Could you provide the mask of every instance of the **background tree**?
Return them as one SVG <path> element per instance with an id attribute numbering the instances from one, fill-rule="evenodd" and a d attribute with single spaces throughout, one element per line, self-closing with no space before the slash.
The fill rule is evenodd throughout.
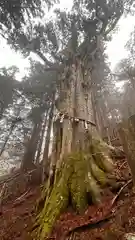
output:
<path id="1" fill-rule="evenodd" d="M 115 78 L 116 76 L 117 81 L 123 81 L 123 88 L 119 97 L 119 109 L 121 113 L 122 118 L 122 122 L 119 125 L 119 133 L 123 147 L 124 150 L 127 156 L 127 160 L 131 170 L 133 181 L 135 176 L 134 171 L 134 152 L 135 148 L 134 143 L 135 135 L 134 137 L 135 123 L 134 118 L 135 114 L 135 110 L 133 104 L 134 100 L 135 80 L 135 71 L 134 50 L 134 43 L 135 31 L 134 29 L 126 45 L 126 47 L 128 51 L 128 56 L 126 59 L 122 59 L 118 65 L 116 69 L 116 73 Z"/>
<path id="2" fill-rule="evenodd" d="M 18 71 L 17 67 L 13 66 L 9 68 L 0 68 L 0 117 L 1 119 L 4 111 L 8 106 L 8 105 L 13 103 L 13 96 L 14 92 L 17 88 L 17 82 L 15 78 L 15 75 Z"/>
<path id="3" fill-rule="evenodd" d="M 116 74 L 115 75 L 117 79 L 117 81 L 123 81 L 128 82 L 126 81 L 130 82 L 131 85 L 134 90 L 135 88 L 135 68 L 133 59 L 131 62 L 130 56 L 129 58 L 123 59 L 119 62 L 115 70 Z"/>
<path id="4" fill-rule="evenodd" d="M 22 139 L 18 138 L 21 142 L 25 141 L 25 146 L 22 148 L 26 150 L 25 151 L 24 157 L 22 161 L 22 168 L 27 169 L 30 167 L 34 166 L 35 156 L 37 149 L 37 145 L 41 134 L 42 122 L 45 113 L 49 112 L 49 107 L 51 103 L 51 93 L 53 90 L 52 81 L 51 83 L 51 76 L 48 85 L 45 79 L 48 81 L 48 73 L 45 77 L 45 73 L 41 64 L 32 62 L 31 67 L 29 74 L 21 83 L 17 81 L 13 77 L 8 75 L 10 73 L 11 74 L 15 68 L 7 69 L 2 69 L 1 71 L 6 80 L 4 82 L 4 86 L 0 81 L 2 93 L 4 93 L 5 99 L 3 111 L 2 122 L 2 129 L 1 129 L 3 137 L 3 144 L 1 147 L 1 153 L 9 148 L 9 143 L 11 143 L 11 139 L 13 139 L 14 131 L 16 135 L 20 129 L 20 127 L 23 134 Z M 7 122 L 6 127 L 7 130 L 7 124 L 9 129 L 9 133 L 5 134 L 4 132 L 3 125 L 5 125 L 5 118 Z M 37 128 L 37 135 L 35 138 L 35 131 L 33 131 L 33 136 L 29 137 L 33 128 Z M 11 92 L 11 96 L 7 95 L 7 91 L 8 87 Z M 34 139 L 36 139 L 35 146 L 31 145 Z M 16 83 L 12 87 L 9 81 Z M 10 102 L 6 102 L 9 96 L 11 97 Z M 17 121 L 15 122 L 16 119 L 20 119 L 19 126 Z M 48 101 L 50 96 L 50 102 Z M 27 145 L 26 142 L 26 137 L 27 139 Z M 35 153 L 33 152 L 35 149 Z M 15 138 L 14 141 L 15 144 Z"/>

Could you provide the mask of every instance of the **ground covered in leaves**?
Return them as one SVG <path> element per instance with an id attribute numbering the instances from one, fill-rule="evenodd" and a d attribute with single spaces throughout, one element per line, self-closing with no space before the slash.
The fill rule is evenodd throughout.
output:
<path id="1" fill-rule="evenodd" d="M 117 161 L 114 173 L 117 179 L 118 186 L 111 192 L 109 187 L 105 190 L 102 199 L 102 203 L 98 205 L 94 206 L 90 206 L 82 215 L 77 215 L 70 209 L 66 212 L 61 215 L 59 220 L 56 223 L 54 230 L 50 239 L 61 240 L 84 240 L 82 239 L 89 240 L 115 240 L 119 239 L 123 240 L 125 233 L 135 232 L 135 192 L 131 182 L 122 190 L 120 194 L 116 197 L 118 193 L 122 186 L 129 181 L 131 177 L 127 165 L 126 161 L 122 159 Z M 22 190 L 18 193 L 14 183 L 14 186 L 9 190 L 13 192 L 12 197 L 8 198 L 3 201 L 2 206 L 0 212 L 0 240 L 24 240 L 31 239 L 30 235 L 35 217 L 35 204 L 40 195 L 40 187 L 35 184 L 28 184 L 22 185 Z M 19 179 L 24 182 L 24 179 L 20 177 Z"/>

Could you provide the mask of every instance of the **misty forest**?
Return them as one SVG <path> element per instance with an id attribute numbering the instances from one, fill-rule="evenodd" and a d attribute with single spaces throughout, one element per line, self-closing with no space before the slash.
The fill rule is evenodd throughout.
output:
<path id="1" fill-rule="evenodd" d="M 0 0 L 0 7 L 0 137 L 0 240 L 43 240 L 47 239 L 66 240 L 135 240 L 135 91 L 135 0 L 71 0 L 67 2 L 63 0 Z M 111 50 L 109 54 L 109 45 Z"/>

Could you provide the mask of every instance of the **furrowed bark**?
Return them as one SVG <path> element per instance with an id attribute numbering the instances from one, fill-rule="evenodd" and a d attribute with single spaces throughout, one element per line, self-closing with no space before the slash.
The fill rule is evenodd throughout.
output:
<path id="1" fill-rule="evenodd" d="M 73 208 L 79 212 L 84 210 L 89 203 L 90 198 L 94 203 L 100 201 L 100 188 L 106 184 L 107 180 L 107 175 L 106 173 L 112 170 L 112 162 L 109 157 L 109 151 L 107 145 L 100 138 L 95 125 L 94 121 L 91 94 L 91 82 L 90 73 L 84 69 L 84 63 L 77 59 L 73 65 L 65 68 L 64 73 L 60 77 L 60 97 L 58 105 L 58 110 L 60 113 L 59 117 L 54 123 L 54 139 L 52 151 L 50 171 L 49 179 L 47 184 L 46 193 L 46 200 L 44 204 L 44 207 L 37 217 L 37 223 L 39 227 L 36 231 L 36 239 L 44 240 L 49 235 L 56 220 L 60 214 L 69 204 L 69 196 Z M 68 75 L 68 79 L 64 77 Z"/>

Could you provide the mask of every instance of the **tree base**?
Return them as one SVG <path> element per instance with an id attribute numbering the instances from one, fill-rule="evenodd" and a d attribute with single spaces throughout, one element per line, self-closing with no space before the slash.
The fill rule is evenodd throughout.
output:
<path id="1" fill-rule="evenodd" d="M 88 151 L 81 151 L 74 153 L 72 153 L 63 160 L 61 166 L 55 174 L 55 178 L 52 190 L 48 189 L 48 192 L 46 196 L 46 200 L 44 206 L 42 210 L 37 217 L 36 223 L 39 227 L 35 230 L 34 235 L 36 236 L 34 239 L 44 240 L 51 232 L 55 222 L 61 213 L 63 211 L 67 208 L 70 203 L 74 209 L 78 212 L 85 210 L 89 203 L 89 197 L 91 197 L 93 203 L 96 203 L 100 201 L 100 194 L 101 190 L 100 186 L 104 186 L 107 182 L 107 172 L 110 172 L 112 169 L 112 162 L 108 156 L 109 154 L 108 150 L 106 146 L 103 141 L 95 139 L 90 146 Z"/>

